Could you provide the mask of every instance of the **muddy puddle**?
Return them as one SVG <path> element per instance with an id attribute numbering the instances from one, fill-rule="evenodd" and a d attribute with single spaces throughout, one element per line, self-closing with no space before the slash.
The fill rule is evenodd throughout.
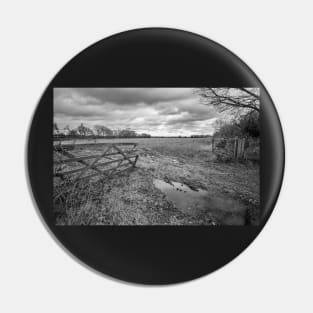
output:
<path id="1" fill-rule="evenodd" d="M 245 213 L 247 208 L 241 202 L 231 199 L 227 199 L 224 197 L 220 197 L 211 194 L 207 191 L 202 189 L 194 190 L 185 184 L 171 181 L 166 182 L 159 179 L 154 179 L 153 182 L 156 188 L 166 195 L 167 200 L 173 203 L 177 209 L 186 214 L 196 216 L 208 213 L 218 222 L 223 225 L 245 225 Z"/>

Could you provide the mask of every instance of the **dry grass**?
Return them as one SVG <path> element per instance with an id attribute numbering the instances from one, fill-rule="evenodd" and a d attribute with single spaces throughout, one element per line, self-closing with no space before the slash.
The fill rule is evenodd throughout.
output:
<path id="1" fill-rule="evenodd" d="M 102 198 L 103 193 L 104 181 L 100 179 L 93 181 L 80 180 L 76 182 L 69 179 L 64 180 L 56 179 L 57 180 L 54 185 L 53 196 L 53 205 L 56 218 L 57 224 L 79 225 L 90 224 L 98 219 L 97 218 L 95 213 Z"/>
<path id="2" fill-rule="evenodd" d="M 259 209 L 259 169 L 258 165 L 215 163 L 215 157 L 211 151 L 210 139 L 206 138 L 195 139 L 191 138 L 155 138 L 151 139 L 143 138 L 141 139 L 119 139 L 109 140 L 109 142 L 123 141 L 138 142 L 139 156 L 137 168 L 106 180 L 98 178 L 72 185 L 71 181 L 55 182 L 54 195 L 65 191 L 68 184 L 72 189 L 65 192 L 62 197 L 54 198 L 54 207 L 57 225 L 149 225 L 153 224 L 160 225 L 214 225 L 211 215 L 206 215 L 194 217 L 184 214 L 167 201 L 164 194 L 154 187 L 152 178 L 167 179 L 210 191 L 210 193 L 229 199 L 237 199 L 249 206 L 254 213 Z M 103 151 L 103 145 L 85 145 L 76 147 L 74 153 L 78 156 L 94 154 Z"/>

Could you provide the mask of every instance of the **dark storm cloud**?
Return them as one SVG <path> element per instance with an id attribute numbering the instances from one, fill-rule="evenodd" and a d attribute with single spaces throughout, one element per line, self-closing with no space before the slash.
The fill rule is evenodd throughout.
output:
<path id="1" fill-rule="evenodd" d="M 69 88 L 61 88 L 56 91 L 55 95 L 56 97 L 64 95 L 67 96 L 79 95 L 80 97 L 88 99 L 86 102 L 87 106 L 89 104 L 114 103 L 119 105 L 128 104 L 136 104 L 142 102 L 147 104 L 151 104 L 164 101 L 170 101 L 189 98 L 194 95 L 190 92 L 190 88 L 77 88 L 73 89 Z"/>
<path id="2" fill-rule="evenodd" d="M 197 96 L 193 93 L 192 88 L 54 88 L 54 120 L 62 127 L 68 125 L 75 128 L 79 123 L 83 123 L 91 127 L 97 124 L 102 124 L 114 129 L 128 127 L 140 132 L 147 132 L 153 135 L 188 135 L 192 133 L 208 133 L 212 132 L 212 127 L 210 126 L 217 116 L 215 109 L 209 106 L 201 104 Z"/>
<path id="3" fill-rule="evenodd" d="M 167 121 L 166 125 L 173 125 L 177 124 L 188 123 L 196 121 L 201 121 L 208 120 L 208 116 L 207 115 L 203 115 L 193 114 L 188 113 L 176 117 Z"/>

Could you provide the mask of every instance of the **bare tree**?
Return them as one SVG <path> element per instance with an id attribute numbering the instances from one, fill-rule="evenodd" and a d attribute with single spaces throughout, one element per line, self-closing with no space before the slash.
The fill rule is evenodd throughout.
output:
<path id="1" fill-rule="evenodd" d="M 231 114 L 236 115 L 246 114 L 250 112 L 260 112 L 260 101 L 259 88 L 196 88 L 195 91 L 200 97 L 202 103 L 214 105 L 218 110 L 221 113 L 226 111 Z"/>
<path id="2" fill-rule="evenodd" d="M 77 137 L 76 136 L 78 135 L 78 131 L 76 129 L 72 129 L 70 130 L 68 135 L 71 136 Z"/>
<path id="3" fill-rule="evenodd" d="M 82 122 L 81 125 L 77 127 L 77 132 L 78 130 L 79 135 L 84 136 L 86 136 L 87 130 L 85 126 L 84 126 Z"/>
<path id="4" fill-rule="evenodd" d="M 107 127 L 103 126 L 101 127 L 102 133 L 102 135 L 105 136 L 111 136 L 113 135 L 113 131 Z"/>
<path id="5" fill-rule="evenodd" d="M 71 130 L 69 126 L 70 125 L 66 125 L 64 128 L 64 131 L 68 132 L 66 133 L 67 135 L 70 134 Z"/>
<path id="6" fill-rule="evenodd" d="M 53 123 L 53 135 L 58 137 L 62 135 L 62 131 L 61 130 L 58 126 L 57 123 Z"/>
<path id="7" fill-rule="evenodd" d="M 102 126 L 100 125 L 95 125 L 94 128 L 94 130 L 98 136 L 101 136 L 102 134 Z"/>
<path id="8" fill-rule="evenodd" d="M 137 135 L 136 132 L 130 129 L 131 128 L 127 128 L 122 130 L 119 132 L 119 137 L 125 137 L 129 138 L 138 136 Z"/>
<path id="9" fill-rule="evenodd" d="M 113 136 L 113 131 L 107 127 L 100 125 L 96 125 L 95 124 L 94 129 L 98 136 Z"/>
<path id="10" fill-rule="evenodd" d="M 54 133 L 58 133 L 59 131 L 59 129 L 57 123 L 53 123 L 53 129 Z"/>
<path id="11" fill-rule="evenodd" d="M 94 133 L 92 129 L 90 128 L 85 126 L 85 136 L 94 136 Z"/>

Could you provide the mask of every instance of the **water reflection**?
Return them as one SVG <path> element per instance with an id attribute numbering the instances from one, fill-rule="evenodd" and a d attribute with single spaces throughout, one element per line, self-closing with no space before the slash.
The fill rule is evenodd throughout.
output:
<path id="1" fill-rule="evenodd" d="M 227 199 L 224 197 L 220 197 L 211 194 L 207 191 L 202 189 L 194 190 L 185 184 L 171 181 L 166 182 L 159 179 L 154 179 L 154 185 L 167 196 L 167 200 L 171 202 L 183 213 L 195 216 L 208 212 L 220 223 L 224 225 L 245 225 L 245 217 L 246 207 L 241 203 L 233 199 Z"/>

